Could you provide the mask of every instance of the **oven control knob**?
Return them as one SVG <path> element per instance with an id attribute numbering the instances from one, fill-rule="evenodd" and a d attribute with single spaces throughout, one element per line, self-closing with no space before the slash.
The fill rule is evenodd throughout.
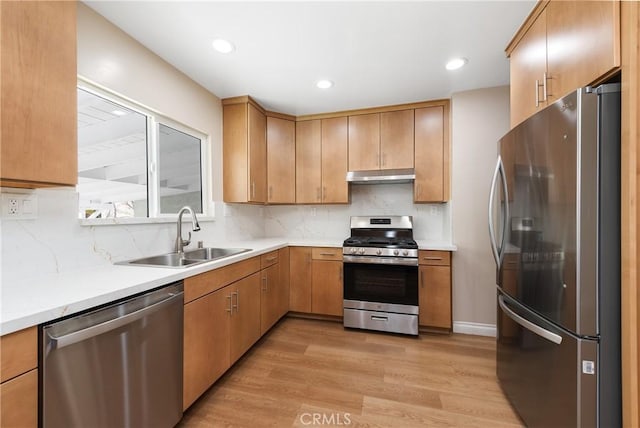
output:
<path id="1" fill-rule="evenodd" d="M 377 255 L 381 255 L 382 253 L 381 249 L 377 249 L 376 252 Z"/>
<path id="2" fill-rule="evenodd" d="M 359 254 L 362 255 L 366 252 L 365 251 L 364 248 L 359 248 L 358 251 Z"/>
<path id="3" fill-rule="evenodd" d="M 394 256 L 398 256 L 399 254 L 399 249 L 398 251 L 397 249 L 393 251 Z"/>
<path id="4" fill-rule="evenodd" d="M 350 253 L 353 254 L 355 254 L 357 250 L 355 247 L 354 247 L 350 249 Z"/>
<path id="5" fill-rule="evenodd" d="M 406 250 L 403 251 L 403 256 L 408 256 L 408 251 Z"/>

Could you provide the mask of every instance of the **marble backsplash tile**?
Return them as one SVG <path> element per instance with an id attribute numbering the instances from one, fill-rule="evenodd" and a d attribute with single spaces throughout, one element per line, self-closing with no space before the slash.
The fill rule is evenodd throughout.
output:
<path id="1" fill-rule="evenodd" d="M 351 204 L 343 205 L 265 206 L 265 236 L 270 237 L 283 237 L 300 239 L 311 238 L 330 238 L 345 239 L 349 234 L 349 226 L 350 216 L 365 215 L 412 215 L 414 220 L 414 235 L 416 239 L 443 242 L 451 242 L 451 221 L 450 204 L 413 204 L 413 187 L 411 183 L 397 184 L 351 185 Z"/>
<path id="2" fill-rule="evenodd" d="M 74 189 L 43 189 L 35 191 L 38 196 L 38 220 L 4 220 L 0 221 L 2 281 L 15 281 L 50 274 L 109 265 L 118 261 L 173 251 L 176 233 L 176 222 L 164 223 L 81 226 L 76 216 L 77 194 Z M 413 215 L 416 239 L 446 242 L 451 241 L 451 221 L 450 204 L 413 204 L 412 184 L 386 184 L 382 185 L 353 185 L 351 191 L 351 205 L 262 206 L 215 203 L 216 220 L 201 222 L 201 232 L 193 233 L 192 242 L 202 240 L 207 245 L 223 245 L 227 242 L 272 237 L 301 239 L 310 238 L 327 238 L 341 240 L 349 236 L 349 218 L 353 215 Z M 183 235 L 187 235 L 188 227 L 185 223 Z"/>

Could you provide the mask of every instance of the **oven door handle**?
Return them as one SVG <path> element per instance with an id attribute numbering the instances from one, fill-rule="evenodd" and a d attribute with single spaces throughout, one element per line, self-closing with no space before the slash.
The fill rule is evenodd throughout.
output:
<path id="1" fill-rule="evenodd" d="M 366 264 L 378 264 L 389 265 L 412 266 L 418 266 L 418 258 L 387 257 L 375 257 L 343 255 L 343 263 Z"/>

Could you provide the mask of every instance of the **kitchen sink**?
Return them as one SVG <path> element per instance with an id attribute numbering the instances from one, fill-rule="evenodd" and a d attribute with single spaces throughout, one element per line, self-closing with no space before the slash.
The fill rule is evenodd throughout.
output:
<path id="1" fill-rule="evenodd" d="M 184 253 L 185 258 L 190 259 L 205 260 L 209 261 L 238 254 L 245 252 L 250 251 L 250 249 L 238 248 L 200 248 L 192 250 L 186 251 Z"/>
<path id="2" fill-rule="evenodd" d="M 245 252 L 250 251 L 252 249 L 238 248 L 201 248 L 187 251 L 182 254 L 174 253 L 176 252 L 114 263 L 118 265 L 143 266 L 177 268 L 183 268 L 203 263 L 228 257 Z"/>

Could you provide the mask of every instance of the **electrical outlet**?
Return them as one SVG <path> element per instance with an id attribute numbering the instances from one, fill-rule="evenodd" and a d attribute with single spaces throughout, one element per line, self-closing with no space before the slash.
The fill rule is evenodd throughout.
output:
<path id="1" fill-rule="evenodd" d="M 439 210 L 437 206 L 435 205 L 431 205 L 430 208 L 430 215 L 433 216 L 437 216 L 439 212 Z"/>
<path id="2" fill-rule="evenodd" d="M 14 198 L 10 198 L 9 200 L 8 198 L 8 207 L 7 211 L 9 215 L 18 215 L 19 213 L 18 204 L 18 200 Z"/>
<path id="3" fill-rule="evenodd" d="M 37 196 L 33 193 L 2 193 L 1 198 L 2 206 L 1 213 L 3 219 L 20 220 L 37 219 Z"/>

